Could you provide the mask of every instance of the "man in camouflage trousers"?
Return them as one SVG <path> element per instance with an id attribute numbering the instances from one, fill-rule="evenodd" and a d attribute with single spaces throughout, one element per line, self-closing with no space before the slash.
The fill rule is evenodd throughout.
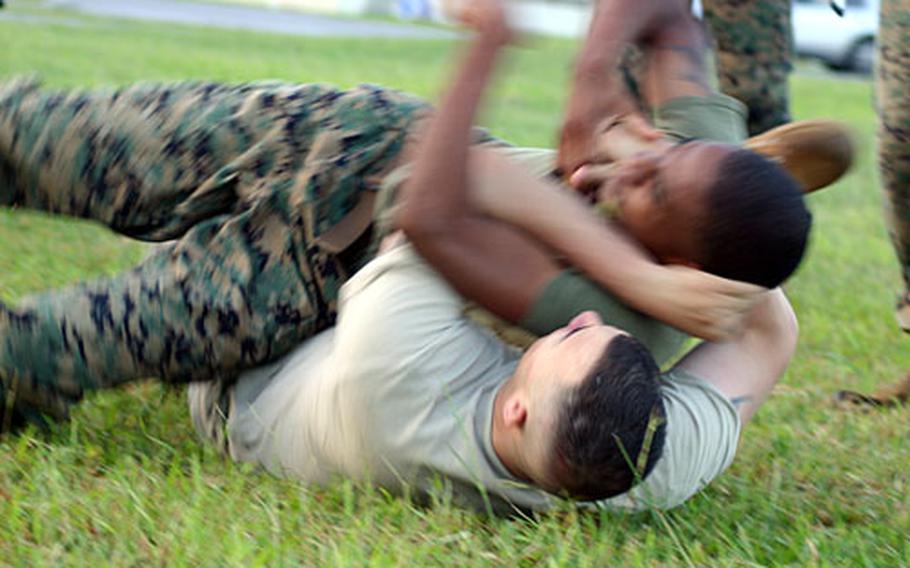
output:
<path id="1" fill-rule="evenodd" d="M 883 0 L 881 4 L 881 16 L 878 43 L 878 60 L 876 70 L 876 87 L 877 109 L 879 118 L 878 137 L 879 168 L 886 200 L 886 219 L 891 237 L 901 268 L 906 289 L 900 302 L 899 323 L 905 330 L 910 331 L 910 247 L 910 0 Z"/>
<path id="2" fill-rule="evenodd" d="M 910 334 L 910 0 L 882 0 L 880 6 L 880 22 L 877 40 L 876 83 L 876 108 L 878 119 L 877 143 L 879 172 L 883 191 L 885 220 L 903 277 L 904 289 L 896 304 L 896 317 L 899 327 Z M 840 400 L 858 404 L 891 405 L 910 400 L 910 371 L 906 376 L 895 383 L 883 386 L 869 396 L 848 390 L 837 393 Z"/>
<path id="3" fill-rule="evenodd" d="M 704 18 L 714 39 L 718 80 L 722 92 L 743 102 L 749 108 L 748 131 L 751 136 L 790 121 L 788 76 L 792 69 L 791 9 L 790 0 L 702 0 Z"/>
<path id="4" fill-rule="evenodd" d="M 878 164 L 885 201 L 885 219 L 901 270 L 905 289 L 899 297 L 896 309 L 897 324 L 906 332 L 910 333 L 910 0 L 881 0 L 876 71 L 876 107 L 878 115 Z M 910 372 L 904 379 L 892 385 L 885 386 L 869 397 L 860 397 L 866 402 L 877 404 L 892 404 L 905 401 L 910 397 Z"/>
<path id="5" fill-rule="evenodd" d="M 368 242 L 345 258 L 319 245 L 322 236 L 357 205 L 362 193 L 375 190 L 384 173 L 394 166 L 411 127 L 428 108 L 424 102 L 394 91 L 364 85 L 346 92 L 319 85 L 258 84 L 233 86 L 199 83 L 137 86 L 104 92 L 50 92 L 27 80 L 0 85 L 0 206 L 29 208 L 96 220 L 125 235 L 146 241 L 165 242 L 138 266 L 119 275 L 27 297 L 14 308 L 0 305 L 0 429 L 6 430 L 45 413 L 62 418 L 84 392 L 153 376 L 173 384 L 227 376 L 274 359 L 334 322 L 339 284 L 372 256 Z"/>

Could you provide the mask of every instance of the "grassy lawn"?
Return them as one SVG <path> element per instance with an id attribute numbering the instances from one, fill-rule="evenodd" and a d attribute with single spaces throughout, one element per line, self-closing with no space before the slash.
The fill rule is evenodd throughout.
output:
<path id="1" fill-rule="evenodd" d="M 900 281 L 880 215 L 880 197 L 874 173 L 872 91 L 869 83 L 820 77 L 795 77 L 792 101 L 796 117 L 836 117 L 853 125 L 860 139 L 859 163 L 843 182 L 810 200 L 816 222 L 809 258 L 787 287 L 803 326 L 800 350 L 782 384 L 745 432 L 737 461 L 723 477 L 683 507 L 665 514 L 582 514 L 567 509 L 532 520 L 489 519 L 439 502 L 426 508 L 370 488 L 343 483 L 327 489 L 309 489 L 227 461 L 195 441 L 181 391 L 150 384 L 92 397 L 76 411 L 73 420 L 47 435 L 29 434 L 0 440 L 0 565 L 368 565 L 723 565 L 906 565 L 910 556 L 910 407 L 871 413 L 837 411 L 830 403 L 832 392 L 841 387 L 868 389 L 910 368 L 908 341 L 894 327 L 890 306 Z M 235 81 L 274 78 L 300 82 L 380 83 L 434 97 L 446 72 L 451 44 L 445 42 L 368 40 L 319 40 L 77 18 L 80 25 L 0 21 L 0 77 L 36 71 L 54 86 L 121 84 L 133 81 L 202 78 Z M 124 269 L 143 255 L 143 247 L 90 224 L 0 209 L 0 298 L 7 303 L 39 290 Z M 559 118 L 572 45 L 566 42 L 539 42 L 516 54 L 483 121 L 498 134 L 521 145 L 551 145 Z"/>

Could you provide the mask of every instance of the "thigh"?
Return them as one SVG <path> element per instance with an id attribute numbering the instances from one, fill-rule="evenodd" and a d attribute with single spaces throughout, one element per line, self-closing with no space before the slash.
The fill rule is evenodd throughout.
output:
<path id="1" fill-rule="evenodd" d="M 399 152 L 414 116 L 426 106 L 410 97 L 371 87 L 325 97 L 321 102 L 297 99 L 298 112 L 287 115 L 261 142 L 249 150 L 242 167 L 232 164 L 231 191 L 237 200 L 230 212 L 195 221 L 180 239 L 163 245 L 137 268 L 116 276 L 26 298 L 14 309 L 0 308 L 0 376 L 6 385 L 15 382 L 30 400 L 78 400 L 85 391 L 111 387 L 142 378 L 156 377 L 169 382 L 187 382 L 229 376 L 281 356 L 308 337 L 334 323 L 338 291 L 346 276 L 337 259 L 314 244 L 320 233 L 346 214 L 361 191 L 375 189 L 371 178 L 382 173 Z M 196 210 L 186 206 L 219 198 L 202 191 L 180 205 L 175 212 Z M 298 118 L 303 111 L 320 128 L 309 128 Z"/>

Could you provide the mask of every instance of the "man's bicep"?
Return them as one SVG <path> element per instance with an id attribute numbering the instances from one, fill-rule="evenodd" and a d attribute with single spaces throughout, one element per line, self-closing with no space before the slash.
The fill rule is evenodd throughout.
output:
<path id="1" fill-rule="evenodd" d="M 798 334 L 796 321 L 791 308 L 780 291 L 776 290 L 768 293 L 768 297 L 752 314 L 745 333 L 737 340 L 726 342 L 705 342 L 696 347 L 678 363 L 677 367 L 710 383 L 733 402 L 744 422 L 748 421 L 768 395 L 784 372 L 794 351 Z"/>
<path id="2" fill-rule="evenodd" d="M 703 342 L 691 350 L 675 367 L 683 370 L 702 379 L 711 384 L 732 401 L 737 401 L 741 405 L 750 402 L 754 397 L 754 387 L 775 374 L 777 367 L 766 363 L 754 350 L 742 349 L 740 344 L 736 342 L 717 343 Z"/>
<path id="3" fill-rule="evenodd" d="M 723 343 L 702 343 L 689 352 L 675 367 L 681 369 L 710 383 L 733 403 L 745 424 L 765 400 L 787 367 L 792 351 L 783 344 L 773 340 L 769 342 L 765 336 L 758 334 L 735 341 Z"/>
<path id="4" fill-rule="evenodd" d="M 499 316 L 513 322 L 520 320 L 530 308 L 550 280 L 557 276 L 560 267 L 551 259 L 547 250 L 521 231 L 502 222 L 479 216 L 470 216 L 461 219 L 446 231 L 444 238 L 414 239 L 414 245 L 425 259 L 463 296 L 474 301 Z"/>

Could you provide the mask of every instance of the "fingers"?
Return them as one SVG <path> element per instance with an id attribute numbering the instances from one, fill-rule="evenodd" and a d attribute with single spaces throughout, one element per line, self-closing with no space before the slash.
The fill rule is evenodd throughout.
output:
<path id="1" fill-rule="evenodd" d="M 709 301 L 711 305 L 707 306 L 706 313 L 710 313 L 713 320 L 712 341 L 723 341 L 735 339 L 744 332 L 752 310 L 762 299 L 767 289 L 751 284 L 734 281 L 716 277 L 719 288 Z"/>
<path id="2" fill-rule="evenodd" d="M 609 178 L 611 174 L 615 169 L 612 164 L 585 164 L 580 167 L 569 177 L 569 184 L 574 188 L 584 192 L 589 191 L 599 186 Z"/>
<path id="3" fill-rule="evenodd" d="M 660 131 L 655 128 L 647 119 L 638 112 L 633 112 L 622 118 L 622 123 L 631 133 L 649 141 L 659 140 L 662 135 Z"/>
<path id="4" fill-rule="evenodd" d="M 765 296 L 768 290 L 756 285 L 727 279 L 688 267 L 680 266 L 665 266 L 679 285 L 672 297 L 675 304 L 674 312 L 681 314 L 682 322 L 678 327 L 691 334 L 713 342 L 727 341 L 739 337 L 745 330 L 753 309 Z"/>
<path id="5" fill-rule="evenodd" d="M 724 294 L 714 300 L 714 306 L 705 312 L 710 314 L 713 321 L 708 323 L 712 341 L 725 341 L 732 340 L 738 337 L 744 332 L 753 309 L 761 300 L 767 290 L 747 284 L 750 290 L 741 289 L 731 294 Z"/>
<path id="6" fill-rule="evenodd" d="M 446 9 L 457 21 L 483 35 L 496 38 L 498 42 L 504 45 L 510 43 L 514 36 L 503 3 L 499 0 L 465 0 L 458 3 L 448 5 Z"/>
<path id="7" fill-rule="evenodd" d="M 704 310 L 697 321 L 693 323 L 692 334 L 712 342 L 721 342 L 733 340 L 740 336 L 745 329 L 746 315 L 739 309 L 716 308 Z"/>
<path id="8" fill-rule="evenodd" d="M 560 135 L 557 160 L 557 166 L 566 176 L 570 177 L 584 164 L 590 160 L 591 152 L 594 146 L 594 130 L 584 121 L 568 121 L 563 125 Z"/>
<path id="9" fill-rule="evenodd" d="M 663 135 L 636 111 L 620 115 L 614 114 L 600 121 L 596 127 L 582 126 L 567 123 L 562 130 L 559 150 L 558 165 L 565 174 L 568 182 L 577 189 L 584 190 L 599 184 L 596 176 L 606 173 L 605 169 L 579 171 L 591 165 L 611 163 L 647 151 L 652 143 Z"/>
<path id="10" fill-rule="evenodd" d="M 677 277 L 688 277 L 696 280 L 704 292 L 722 294 L 727 296 L 736 297 L 750 298 L 756 301 L 760 298 L 762 294 L 769 291 L 769 289 L 755 284 L 729 279 L 702 271 L 688 266 L 678 265 L 666 265 L 667 270 L 677 273 Z"/>

